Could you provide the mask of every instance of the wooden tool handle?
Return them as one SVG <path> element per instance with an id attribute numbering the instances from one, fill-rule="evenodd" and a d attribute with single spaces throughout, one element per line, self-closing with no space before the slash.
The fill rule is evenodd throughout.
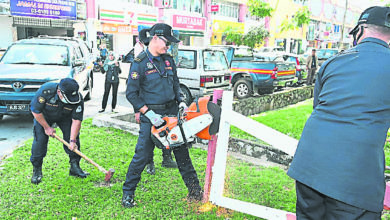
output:
<path id="1" fill-rule="evenodd" d="M 102 167 L 93 161 L 77 149 L 77 144 L 76 147 L 73 151 L 74 152 L 80 156 L 93 165 L 99 169 L 99 171 L 104 172 L 102 173 L 107 173 L 107 171 Z M 56 134 L 54 132 L 54 137 L 65 145 L 70 149 L 70 144 L 61 138 Z"/>

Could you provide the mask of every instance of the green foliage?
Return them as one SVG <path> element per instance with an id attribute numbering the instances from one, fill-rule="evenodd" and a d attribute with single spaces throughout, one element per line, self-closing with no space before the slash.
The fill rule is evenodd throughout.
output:
<path id="1" fill-rule="evenodd" d="M 310 12 L 307 6 L 304 6 L 297 11 L 294 16 L 293 19 L 286 19 L 282 21 L 281 26 L 281 32 L 287 31 L 290 30 L 295 30 L 305 25 L 309 24 L 310 20 Z"/>
<path id="2" fill-rule="evenodd" d="M 390 3 L 387 3 L 386 5 L 385 3 L 385 7 L 390 7 Z"/>
<path id="3" fill-rule="evenodd" d="M 226 41 L 230 43 L 234 43 L 239 46 L 243 44 L 244 36 L 240 31 L 239 29 L 234 27 L 229 26 L 224 30 L 224 34 L 226 37 Z"/>
<path id="4" fill-rule="evenodd" d="M 260 18 L 269 17 L 271 16 L 271 13 L 275 10 L 268 4 L 270 3 L 265 2 L 262 0 L 248 0 L 247 4 L 248 8 L 248 10 L 251 14 L 252 15 Z"/>
<path id="5" fill-rule="evenodd" d="M 264 40 L 265 38 L 269 37 L 269 33 L 263 26 L 259 26 L 257 27 L 252 27 L 246 35 L 245 33 L 244 40 L 244 45 L 254 48 L 256 45 L 257 44 L 261 44 Z"/>
<path id="6" fill-rule="evenodd" d="M 243 34 L 238 31 L 238 29 L 229 26 L 225 29 L 224 33 L 226 36 L 226 41 L 230 43 L 233 43 L 238 46 L 243 45 L 250 46 L 248 47 L 254 48 L 257 44 L 261 44 L 267 36 L 268 37 L 269 37 L 269 33 L 263 26 L 253 27 L 251 28 L 247 34 Z"/>

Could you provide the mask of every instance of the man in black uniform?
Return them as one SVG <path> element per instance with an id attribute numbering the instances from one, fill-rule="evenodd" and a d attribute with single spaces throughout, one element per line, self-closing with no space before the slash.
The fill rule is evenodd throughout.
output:
<path id="1" fill-rule="evenodd" d="M 79 86 L 74 79 L 64 78 L 58 83 L 51 83 L 51 82 L 43 84 L 37 92 L 31 102 L 31 110 L 34 117 L 34 125 L 33 129 L 34 137 L 30 160 L 33 165 L 33 175 L 30 181 L 34 184 L 40 184 L 42 177 L 42 168 L 43 158 L 46 156 L 48 139 L 49 136 L 53 137 L 55 130 L 51 126 L 55 123 L 57 124 L 63 133 L 63 139 L 69 142 L 72 150 L 76 147 L 80 148 L 79 133 L 83 118 L 84 104 L 81 94 L 78 92 Z M 83 178 L 87 177 L 88 173 L 83 172 L 79 165 L 81 157 L 69 149 L 64 145 L 64 149 L 69 156 L 70 160 L 70 168 L 69 175 Z"/>
<path id="2" fill-rule="evenodd" d="M 151 138 L 151 126 L 159 127 L 164 121 L 161 115 L 177 115 L 178 107 L 186 107 L 182 101 L 180 88 L 174 61 L 171 56 L 166 54 L 168 48 L 171 42 L 179 43 L 179 40 L 172 36 L 172 28 L 168 25 L 160 23 L 153 26 L 150 30 L 150 41 L 148 49 L 140 54 L 135 60 L 131 67 L 127 87 L 126 96 L 136 111 L 141 112 L 140 121 L 141 121 L 138 141 L 133 158 L 129 166 L 125 182 L 123 186 L 123 191 L 122 206 L 129 208 L 135 206 L 134 197 L 136 187 L 141 178 L 141 174 L 146 165 L 149 161 L 155 146 Z M 203 195 L 196 172 L 193 166 L 190 158 L 188 149 L 184 146 L 173 150 L 180 173 L 189 191 L 188 199 L 200 201 Z"/>

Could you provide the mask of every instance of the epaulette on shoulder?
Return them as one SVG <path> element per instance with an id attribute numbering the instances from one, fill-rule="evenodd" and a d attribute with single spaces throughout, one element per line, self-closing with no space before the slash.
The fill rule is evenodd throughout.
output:
<path id="1" fill-rule="evenodd" d="M 134 62 L 140 63 L 138 62 L 140 62 L 144 59 L 145 59 L 147 55 L 145 51 L 142 51 L 135 59 L 134 57 Z"/>
<path id="2" fill-rule="evenodd" d="M 43 95 L 49 96 L 55 94 L 57 89 L 55 88 L 48 88 L 43 90 Z"/>

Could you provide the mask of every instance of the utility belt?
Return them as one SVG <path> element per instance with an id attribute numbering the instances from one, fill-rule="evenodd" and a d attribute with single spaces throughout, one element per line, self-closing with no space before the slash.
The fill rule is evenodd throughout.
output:
<path id="1" fill-rule="evenodd" d="M 172 100 L 164 104 L 146 104 L 149 109 L 156 110 L 161 110 L 168 109 L 176 105 L 177 105 L 175 100 Z"/>

